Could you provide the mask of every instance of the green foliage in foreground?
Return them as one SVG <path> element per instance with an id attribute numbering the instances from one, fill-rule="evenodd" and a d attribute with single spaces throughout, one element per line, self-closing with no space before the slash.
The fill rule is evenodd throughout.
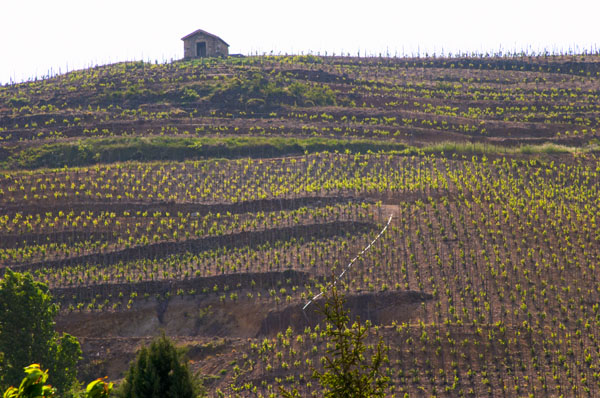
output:
<path id="1" fill-rule="evenodd" d="M 2 397 L 5 398 L 28 398 L 47 397 L 51 397 L 55 395 L 57 389 L 45 384 L 48 378 L 48 374 L 47 371 L 42 371 L 38 364 L 33 364 L 24 368 L 26 375 L 18 388 L 13 387 L 9 387 Z"/>
<path id="2" fill-rule="evenodd" d="M 0 164 L 0 168 L 9 169 L 17 169 L 54 168 L 66 166 L 83 166 L 95 164 L 129 161 L 185 160 L 207 158 L 230 158 L 247 157 L 256 158 L 295 155 L 325 151 L 349 151 L 353 153 L 361 153 L 383 151 L 402 151 L 407 149 L 406 145 L 399 143 L 370 140 L 352 140 L 313 138 L 306 139 L 286 138 L 268 138 L 256 137 L 234 138 L 153 137 L 121 137 L 115 138 L 81 140 L 76 142 L 55 143 L 21 149 L 12 154 L 6 161 Z"/>
<path id="3" fill-rule="evenodd" d="M 200 396 L 200 388 L 199 384 L 192 375 L 182 354 L 164 334 L 151 343 L 150 347 L 143 347 L 139 352 L 136 360 L 132 363 L 121 388 L 121 396 L 125 398 L 192 398 Z"/>
<path id="4" fill-rule="evenodd" d="M 56 389 L 49 385 L 45 384 L 48 379 L 48 371 L 42 371 L 38 364 L 33 364 L 24 368 L 26 375 L 18 388 L 14 387 L 9 387 L 3 395 L 3 398 L 47 398 L 56 396 Z M 98 379 L 89 383 L 82 398 L 108 398 L 113 387 L 113 383 L 108 383 L 102 379 Z"/>
<path id="5" fill-rule="evenodd" d="M 52 302 L 52 298 L 45 284 L 34 281 L 32 275 L 28 273 L 24 274 L 13 272 L 9 268 L 0 283 L 0 386 L 4 388 L 10 385 L 14 385 L 20 379 L 23 368 L 32 363 L 39 362 L 45 367 L 49 368 L 52 375 L 51 383 L 61 392 L 67 391 L 76 381 L 76 365 L 81 356 L 81 348 L 76 338 L 68 334 L 58 335 L 54 328 L 54 319 L 58 312 L 58 306 Z"/>

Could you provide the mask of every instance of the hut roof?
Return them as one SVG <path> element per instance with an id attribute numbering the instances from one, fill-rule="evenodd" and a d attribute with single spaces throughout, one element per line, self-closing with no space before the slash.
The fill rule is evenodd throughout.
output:
<path id="1" fill-rule="evenodd" d="M 229 44 L 219 37 L 215 35 L 205 31 L 201 29 L 199 29 L 181 38 L 181 40 L 185 40 L 184 41 L 198 34 L 203 34 L 205 35 L 221 41 L 222 42 L 227 46 L 229 47 Z"/>

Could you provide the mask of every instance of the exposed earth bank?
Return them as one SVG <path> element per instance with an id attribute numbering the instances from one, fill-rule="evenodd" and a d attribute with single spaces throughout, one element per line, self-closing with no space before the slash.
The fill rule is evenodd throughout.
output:
<path id="1" fill-rule="evenodd" d="M 206 295 L 175 297 L 165 300 L 151 299 L 136 301 L 129 310 L 94 312 L 74 312 L 62 314 L 57 320 L 57 329 L 74 335 L 80 339 L 84 353 L 84 359 L 81 371 L 83 377 L 92 377 L 99 374 L 106 375 L 113 380 L 120 379 L 139 347 L 150 342 L 152 338 L 163 332 L 173 337 L 188 349 L 188 356 L 197 370 L 204 372 L 213 367 L 217 369 L 220 362 L 238 347 L 245 344 L 248 338 L 273 336 L 291 327 L 297 331 L 309 326 L 315 326 L 322 318 L 318 310 L 323 304 L 323 300 L 317 300 L 303 311 L 304 303 L 281 304 L 277 309 L 267 305 L 259 299 L 241 299 L 235 302 L 229 300 L 221 301 L 218 295 Z M 393 322 L 408 322 L 422 315 L 422 304 L 432 299 L 430 294 L 413 291 L 395 291 L 393 292 L 365 293 L 347 295 L 346 305 L 354 319 L 357 315 L 362 321 L 369 320 L 374 324 L 387 325 Z"/>

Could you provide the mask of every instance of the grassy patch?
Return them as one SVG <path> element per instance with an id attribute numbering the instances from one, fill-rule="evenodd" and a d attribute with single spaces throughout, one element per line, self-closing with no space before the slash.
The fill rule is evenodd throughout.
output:
<path id="1" fill-rule="evenodd" d="M 54 168 L 68 166 L 83 166 L 101 163 L 132 161 L 183 160 L 209 158 L 238 158 L 243 157 L 262 158 L 328 151 L 359 153 L 386 151 L 411 151 L 405 144 L 368 140 L 346 140 L 315 138 L 304 139 L 288 138 L 265 138 L 261 137 L 227 138 L 158 137 L 122 137 L 102 139 L 88 139 L 71 142 L 47 144 L 35 147 L 16 148 L 6 161 L 0 163 L 2 169 L 17 169 Z"/>
<path id="2" fill-rule="evenodd" d="M 203 137 L 119 137 L 117 138 L 85 139 L 69 142 L 46 144 L 34 147 L 12 148 L 9 155 L 2 156 L 7 160 L 0 162 L 0 169 L 25 169 L 70 167 L 130 161 L 161 161 L 172 160 L 177 161 L 213 158 L 265 158 L 321 152 L 346 152 L 353 153 L 386 152 L 406 155 L 447 154 L 455 153 L 469 155 L 535 155 L 591 152 L 597 150 L 598 146 L 590 146 L 579 148 L 547 143 L 539 145 L 524 145 L 517 147 L 508 147 L 479 143 L 465 143 L 445 142 L 417 148 L 400 143 L 361 139 L 357 140 L 320 138 L 238 137 L 217 138 Z"/>
<path id="3" fill-rule="evenodd" d="M 484 143 L 470 143 L 448 142 L 442 142 L 419 148 L 425 153 L 444 153 L 449 154 L 453 153 L 464 154 L 473 154 L 516 155 L 557 154 L 589 152 L 597 149 L 597 146 L 577 147 L 572 147 L 551 143 L 546 143 L 538 145 L 524 145 L 512 147 L 503 146 Z"/>

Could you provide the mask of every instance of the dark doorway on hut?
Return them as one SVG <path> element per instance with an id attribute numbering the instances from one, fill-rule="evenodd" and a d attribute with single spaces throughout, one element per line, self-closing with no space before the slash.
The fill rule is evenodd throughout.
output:
<path id="1" fill-rule="evenodd" d="M 196 45 L 196 53 L 198 57 L 206 57 L 206 42 L 198 42 Z"/>

